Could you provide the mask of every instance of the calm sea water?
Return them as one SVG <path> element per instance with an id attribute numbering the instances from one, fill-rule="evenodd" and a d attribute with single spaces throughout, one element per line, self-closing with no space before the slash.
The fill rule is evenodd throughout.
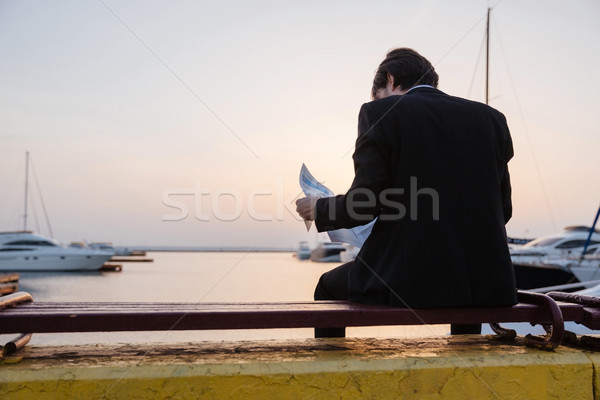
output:
<path id="1" fill-rule="evenodd" d="M 51 273 L 21 273 L 20 290 L 30 292 L 35 301 L 146 302 L 219 302 L 296 301 L 310 301 L 317 281 L 322 273 L 340 264 L 333 263 L 317 263 L 297 260 L 291 253 L 160 253 L 148 253 L 154 263 L 123 263 L 123 272 Z M 55 334 L 34 334 L 31 344 L 42 345 L 102 343 L 186 342 L 192 341 L 251 340 L 310 338 L 313 334 L 313 329 L 265 329 L 267 330 L 139 332 Z M 347 335 L 355 337 L 407 337 L 445 335 L 450 329 L 446 324 L 436 326 L 347 328 Z M 16 335 L 0 335 L 0 340 L 8 341 Z"/>

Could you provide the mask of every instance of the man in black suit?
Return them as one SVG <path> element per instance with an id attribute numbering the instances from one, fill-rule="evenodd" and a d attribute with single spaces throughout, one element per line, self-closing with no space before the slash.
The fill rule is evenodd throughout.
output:
<path id="1" fill-rule="evenodd" d="M 512 213 L 510 180 L 507 163 L 513 155 L 512 143 L 505 117 L 498 111 L 484 104 L 448 95 L 437 89 L 438 76 L 430 62 L 412 49 L 402 48 L 390 51 L 376 72 L 372 92 L 373 101 L 363 105 L 359 114 L 358 135 L 354 156 L 355 176 L 348 193 L 329 198 L 306 197 L 297 201 L 297 211 L 306 220 L 314 220 L 319 232 L 362 225 L 377 217 L 377 221 L 355 260 L 323 274 L 315 291 L 315 300 L 347 299 L 363 303 L 384 304 L 401 307 L 428 308 L 470 306 L 505 306 L 517 303 L 514 273 L 508 249 L 505 226 Z M 344 328 L 316 329 L 316 336 L 344 336 Z M 482 326 L 452 326 L 452 333 L 479 333 Z"/>

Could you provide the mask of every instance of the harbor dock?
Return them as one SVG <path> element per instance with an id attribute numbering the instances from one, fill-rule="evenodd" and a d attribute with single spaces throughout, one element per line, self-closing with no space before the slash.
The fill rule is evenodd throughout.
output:
<path id="1" fill-rule="evenodd" d="M 17 291 L 19 287 L 19 281 L 20 275 L 16 273 L 11 273 L 9 274 L 0 274 L 0 296 L 8 295 Z"/>
<path id="2" fill-rule="evenodd" d="M 123 267 L 122 266 L 121 264 L 108 263 L 104 263 L 100 269 L 101 272 L 122 272 Z"/>
<path id="3" fill-rule="evenodd" d="M 146 257 L 142 256 L 114 256 L 108 261 L 111 262 L 152 262 L 155 261 L 151 258 Z"/>

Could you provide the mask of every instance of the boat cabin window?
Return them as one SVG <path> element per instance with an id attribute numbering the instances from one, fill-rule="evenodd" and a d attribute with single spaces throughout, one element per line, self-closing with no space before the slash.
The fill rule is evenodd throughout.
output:
<path id="1" fill-rule="evenodd" d="M 25 246 L 56 246 L 55 244 L 49 241 L 39 240 L 17 240 L 19 241 L 15 241 L 7 243 L 4 245 L 20 246 L 24 245 Z"/>
<path id="2" fill-rule="evenodd" d="M 13 251 L 30 251 L 35 249 L 27 248 L 0 248 L 0 252 Z"/>
<path id="3" fill-rule="evenodd" d="M 523 247 L 544 247 L 549 246 L 554 244 L 562 239 L 562 237 L 553 237 L 549 238 L 542 238 L 536 239 L 524 245 Z"/>
<path id="4" fill-rule="evenodd" d="M 560 244 L 556 246 L 556 248 L 565 249 L 575 248 L 584 246 L 586 242 L 586 240 L 571 240 Z M 600 243 L 595 241 L 590 241 L 590 245 Z"/>

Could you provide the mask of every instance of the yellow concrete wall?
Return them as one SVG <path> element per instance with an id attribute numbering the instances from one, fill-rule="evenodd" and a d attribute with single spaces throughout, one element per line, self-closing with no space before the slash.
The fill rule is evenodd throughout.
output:
<path id="1" fill-rule="evenodd" d="M 594 399 L 600 399 L 600 353 L 589 353 L 588 356 L 592 362 L 594 370 L 593 374 L 594 378 Z"/>
<path id="2" fill-rule="evenodd" d="M 422 339 L 347 339 L 189 344 L 148 346 L 30 347 L 17 356 L 6 358 L 0 365 L 0 399 L 12 400 L 27 399 L 323 399 L 582 399 L 600 399 L 600 390 L 594 387 L 594 377 L 599 382 L 600 355 L 562 347 L 553 352 L 531 349 L 519 344 L 503 344 L 487 337 L 471 336 Z"/>

